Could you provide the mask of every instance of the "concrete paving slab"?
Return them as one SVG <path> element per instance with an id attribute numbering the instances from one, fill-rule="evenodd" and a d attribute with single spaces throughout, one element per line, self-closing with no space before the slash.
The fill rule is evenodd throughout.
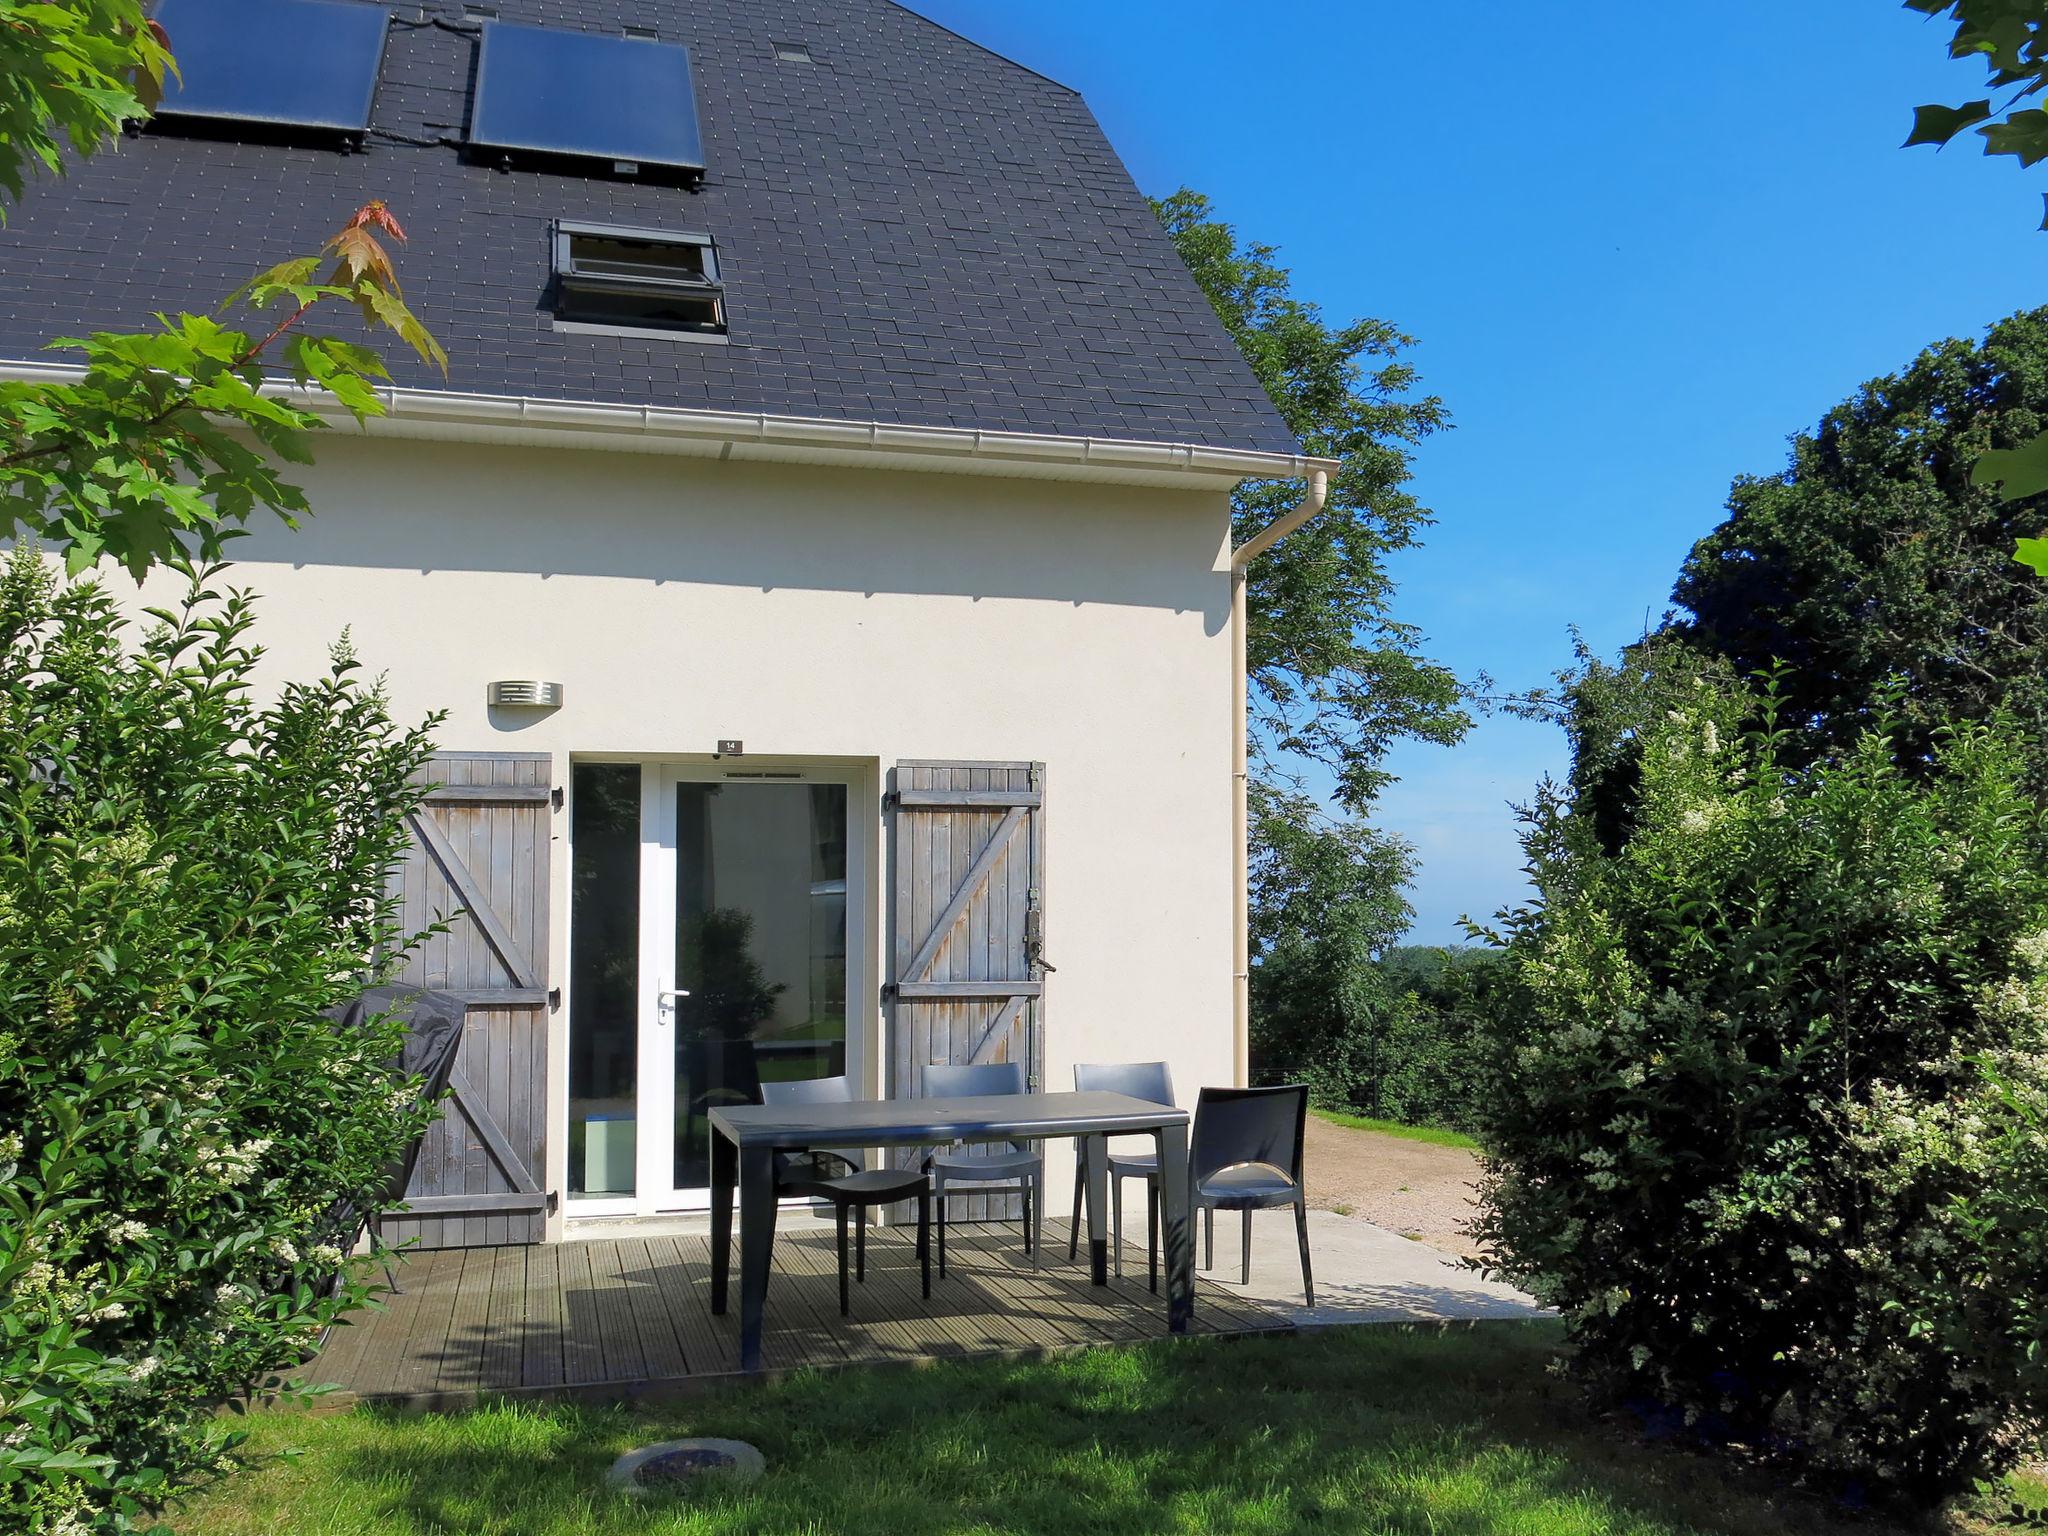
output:
<path id="1" fill-rule="evenodd" d="M 1357 1218 L 1311 1209 L 1308 1225 L 1318 1304 L 1313 1309 L 1304 1304 L 1293 1211 L 1281 1209 L 1253 1213 L 1251 1284 L 1241 1284 L 1241 1215 L 1220 1211 L 1216 1217 L 1216 1269 L 1201 1271 L 1203 1251 L 1197 1231 L 1197 1263 L 1201 1276 L 1249 1299 L 1287 1312 L 1300 1325 L 1489 1319 L 1527 1319 L 1555 1315 L 1523 1292 L 1460 1267 L 1440 1251 Z"/>

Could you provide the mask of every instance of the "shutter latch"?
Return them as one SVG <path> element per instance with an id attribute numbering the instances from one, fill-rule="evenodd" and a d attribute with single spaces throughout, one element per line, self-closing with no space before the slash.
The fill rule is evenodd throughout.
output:
<path id="1" fill-rule="evenodd" d="M 1029 889 L 1024 926 L 1024 948 L 1027 965 L 1035 979 L 1038 974 L 1056 972 L 1057 968 L 1044 958 L 1044 924 L 1042 906 L 1038 888 Z"/>

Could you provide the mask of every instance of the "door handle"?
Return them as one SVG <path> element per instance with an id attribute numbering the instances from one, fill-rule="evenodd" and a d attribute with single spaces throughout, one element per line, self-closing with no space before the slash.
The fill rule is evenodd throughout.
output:
<path id="1" fill-rule="evenodd" d="M 657 1023 L 665 1023 L 667 1012 L 675 1006 L 677 1000 L 689 997 L 691 993 L 684 989 L 658 989 L 657 994 Z"/>

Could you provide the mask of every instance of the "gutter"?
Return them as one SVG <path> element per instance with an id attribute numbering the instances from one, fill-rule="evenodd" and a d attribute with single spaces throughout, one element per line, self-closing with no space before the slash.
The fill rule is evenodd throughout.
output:
<path id="1" fill-rule="evenodd" d="M 383 386 L 374 390 L 386 413 L 360 424 L 325 395 L 278 379 L 264 383 L 263 392 L 314 412 L 340 430 L 374 436 L 700 457 L 727 460 L 828 464 L 1031 479 L 1048 479 L 1225 490 L 1248 478 L 1296 480 L 1334 467 L 1333 462 L 1304 456 L 1171 443 L 674 408 L 613 402 L 572 401 Z M 73 384 L 85 376 L 79 365 L 0 360 L 0 381 Z"/>
<path id="2" fill-rule="evenodd" d="M 1231 634 L 1234 659 L 1232 724 L 1233 728 L 1234 873 L 1233 1073 L 1236 1086 L 1249 1086 L 1249 973 L 1248 682 L 1246 594 L 1249 564 L 1319 513 L 1326 505 L 1331 471 L 1337 467 L 1334 461 L 1316 460 L 1303 499 L 1233 551 L 1231 558 Z"/>

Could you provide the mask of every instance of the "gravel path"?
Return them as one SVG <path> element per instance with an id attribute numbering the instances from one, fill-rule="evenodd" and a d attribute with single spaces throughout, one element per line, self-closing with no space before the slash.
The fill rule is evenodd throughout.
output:
<path id="1" fill-rule="evenodd" d="M 1474 1212 L 1474 1187 L 1479 1173 L 1477 1156 L 1471 1152 L 1332 1124 L 1312 1116 L 1307 1131 L 1305 1158 L 1311 1206 L 1357 1217 L 1460 1257 L 1477 1251 L 1462 1229 Z"/>

